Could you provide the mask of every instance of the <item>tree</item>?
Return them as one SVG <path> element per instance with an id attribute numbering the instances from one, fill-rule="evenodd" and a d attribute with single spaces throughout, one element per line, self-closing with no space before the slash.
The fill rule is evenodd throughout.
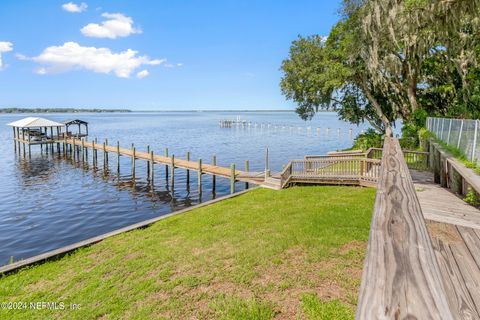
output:
<path id="1" fill-rule="evenodd" d="M 357 124 L 367 121 L 380 132 L 386 132 L 390 135 L 392 131 L 391 126 L 392 120 L 391 105 L 388 100 L 379 94 L 365 72 L 365 66 L 360 59 L 351 54 L 355 51 L 356 42 L 355 27 L 354 19 L 347 19 L 337 23 L 327 39 L 316 35 L 304 38 L 300 36 L 292 43 L 289 58 L 283 61 L 281 69 L 284 73 L 280 84 L 283 93 L 286 97 L 298 103 L 297 112 L 303 120 L 311 119 L 319 109 L 329 109 L 338 111 L 341 119 Z"/>
<path id="2" fill-rule="evenodd" d="M 464 113 L 473 109 L 480 111 L 480 69 L 477 62 L 480 54 L 479 36 L 480 24 L 479 14 L 480 0 L 344 0 L 341 10 L 342 18 L 334 27 L 326 40 L 320 36 L 301 37 L 292 43 L 289 58 L 282 62 L 283 77 L 281 81 L 281 89 L 286 97 L 298 103 L 297 113 L 304 119 L 310 119 L 320 109 L 334 109 L 338 111 L 340 118 L 356 123 L 367 120 L 378 130 L 390 135 L 392 123 L 399 118 L 408 123 L 419 108 L 435 113 Z"/>

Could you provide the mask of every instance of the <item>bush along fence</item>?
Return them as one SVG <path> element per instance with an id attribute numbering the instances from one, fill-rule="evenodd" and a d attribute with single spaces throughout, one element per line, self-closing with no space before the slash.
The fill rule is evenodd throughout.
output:
<path id="1" fill-rule="evenodd" d="M 480 146 L 478 145 L 480 142 L 479 136 L 480 132 L 479 124 L 480 120 L 458 119 L 436 118 L 430 117 L 427 120 L 427 129 L 435 134 L 437 138 L 444 142 L 449 146 L 459 149 L 468 160 L 473 161 L 480 159 Z"/>

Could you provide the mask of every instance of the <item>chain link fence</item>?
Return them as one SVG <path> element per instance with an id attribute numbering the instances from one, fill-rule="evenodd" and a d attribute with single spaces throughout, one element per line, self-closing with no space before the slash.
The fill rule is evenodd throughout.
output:
<path id="1" fill-rule="evenodd" d="M 480 160 L 480 145 L 479 147 L 480 139 L 479 120 L 459 119 L 436 118 L 428 117 L 427 120 L 427 129 L 434 133 L 437 137 L 448 145 L 456 148 L 460 150 L 468 160 L 473 161 Z"/>

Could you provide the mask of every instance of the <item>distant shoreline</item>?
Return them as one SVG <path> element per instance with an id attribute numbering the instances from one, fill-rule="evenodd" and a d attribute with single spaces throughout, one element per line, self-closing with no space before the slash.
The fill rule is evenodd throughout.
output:
<path id="1" fill-rule="evenodd" d="M 33 113 L 192 113 L 197 112 L 212 113 L 216 113 L 220 112 L 225 113 L 260 113 L 264 112 L 287 113 L 291 113 L 296 111 L 294 110 L 226 110 L 141 110 L 119 109 L 88 109 L 66 108 L 0 108 L 0 114 L 10 114 Z M 322 112 L 335 112 L 329 110 L 321 111 Z"/>
<path id="2" fill-rule="evenodd" d="M 116 112 L 127 113 L 133 111 L 126 109 L 88 109 L 66 108 L 0 108 L 0 113 L 8 114 L 11 113 L 83 113 L 87 112 L 94 113 L 111 113 Z"/>

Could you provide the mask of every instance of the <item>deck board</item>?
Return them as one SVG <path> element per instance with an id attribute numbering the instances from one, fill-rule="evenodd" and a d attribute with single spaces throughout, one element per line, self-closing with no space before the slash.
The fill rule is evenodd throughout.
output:
<path id="1" fill-rule="evenodd" d="M 480 210 L 469 205 L 449 190 L 441 187 L 433 182 L 433 173 L 411 171 L 417 194 L 424 216 L 427 221 L 428 231 L 432 240 L 432 244 L 439 264 L 450 307 L 461 319 L 480 319 Z"/>
<path id="2" fill-rule="evenodd" d="M 457 225 L 476 229 L 480 229 L 480 210 L 471 206 L 447 189 L 433 182 L 433 174 L 429 172 L 420 172 L 412 170 L 412 176 L 425 219 Z"/>

